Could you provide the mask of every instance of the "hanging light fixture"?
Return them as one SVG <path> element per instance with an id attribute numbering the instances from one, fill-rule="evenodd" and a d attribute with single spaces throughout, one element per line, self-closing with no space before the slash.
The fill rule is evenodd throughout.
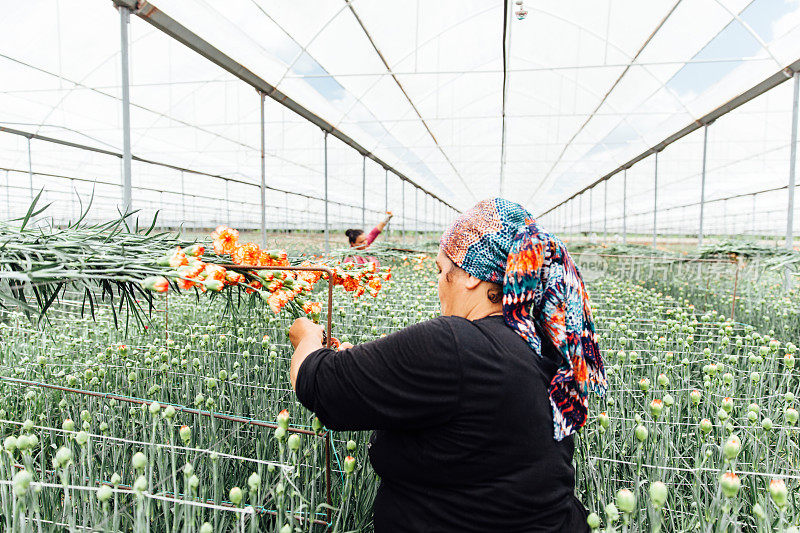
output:
<path id="1" fill-rule="evenodd" d="M 526 18 L 528 11 L 524 8 L 523 4 L 523 0 L 516 0 L 515 4 L 519 7 L 518 8 L 515 12 L 515 16 L 516 16 L 518 20 L 522 20 Z"/>

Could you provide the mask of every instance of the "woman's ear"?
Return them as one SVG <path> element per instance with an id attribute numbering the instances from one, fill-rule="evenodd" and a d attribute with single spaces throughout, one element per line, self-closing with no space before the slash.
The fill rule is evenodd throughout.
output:
<path id="1" fill-rule="evenodd" d="M 481 280 L 469 274 L 468 273 L 465 282 L 465 286 L 468 290 L 472 290 L 476 288 L 481 282 Z"/>

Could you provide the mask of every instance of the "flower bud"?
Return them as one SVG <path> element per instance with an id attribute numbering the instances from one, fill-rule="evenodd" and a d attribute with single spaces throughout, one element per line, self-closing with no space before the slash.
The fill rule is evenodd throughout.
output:
<path id="1" fill-rule="evenodd" d="M 780 510 L 786 507 L 788 503 L 788 491 L 783 479 L 771 479 L 769 486 L 770 495 L 773 501 Z"/>
<path id="2" fill-rule="evenodd" d="M 62 430 L 67 431 L 71 432 L 75 430 L 75 423 L 70 418 L 66 418 L 62 423 Z"/>
<path id="3" fill-rule="evenodd" d="M 788 424 L 792 425 L 792 426 L 796 424 L 800 415 L 796 409 L 790 407 L 785 410 L 785 418 Z"/>
<path id="4" fill-rule="evenodd" d="M 59 467 L 65 467 L 71 462 L 72 456 L 72 451 L 66 447 L 62 447 L 57 450 L 55 457 L 55 464 Z"/>
<path id="5" fill-rule="evenodd" d="M 650 387 L 650 381 L 648 378 L 644 378 L 640 380 L 639 385 L 639 389 L 644 392 L 648 391 Z"/>
<path id="6" fill-rule="evenodd" d="M 213 533 L 213 528 L 211 524 L 207 522 L 204 522 L 201 526 L 199 532 L 200 533 Z"/>
<path id="7" fill-rule="evenodd" d="M 666 374 L 662 373 L 660 374 L 659 374 L 657 379 L 658 383 L 662 388 L 666 388 L 669 384 L 670 382 L 669 378 Z"/>
<path id="8" fill-rule="evenodd" d="M 699 404 L 700 401 L 702 397 L 702 392 L 696 389 L 695 389 L 690 392 L 690 398 L 693 404 L 695 405 Z"/>
<path id="9" fill-rule="evenodd" d="M 712 429 L 713 429 L 713 425 L 710 420 L 706 419 L 708 418 L 704 418 L 700 420 L 699 425 L 700 430 L 705 434 L 709 434 Z"/>
<path id="10" fill-rule="evenodd" d="M 27 493 L 33 479 L 31 473 L 26 470 L 21 470 L 16 473 L 11 481 L 15 496 L 19 497 L 23 496 Z"/>
<path id="11" fill-rule="evenodd" d="M 148 407 L 149 411 L 151 415 L 155 415 L 160 411 L 161 407 L 159 403 L 155 401 L 151 403 L 150 403 Z"/>
<path id="12" fill-rule="evenodd" d="M 109 501 L 113 494 L 113 490 L 109 485 L 103 484 L 98 490 L 96 494 L 97 499 L 101 502 L 105 502 Z"/>
<path id="13" fill-rule="evenodd" d="M 190 489 L 190 491 L 196 491 L 199 486 L 199 478 L 195 475 L 191 475 L 188 480 L 188 484 Z"/>
<path id="14" fill-rule="evenodd" d="M 88 433 L 85 431 L 81 431 L 77 433 L 75 437 L 75 441 L 81 446 L 85 446 L 88 441 L 89 437 Z"/>
<path id="15" fill-rule="evenodd" d="M 721 406 L 727 413 L 731 413 L 733 409 L 734 404 L 732 398 L 728 397 L 724 397 L 726 398 L 723 398 Z"/>
<path id="16" fill-rule="evenodd" d="M 279 427 L 284 429 L 284 430 L 288 429 L 289 421 L 290 416 L 288 410 L 284 409 L 278 414 L 277 418 L 277 422 Z"/>
<path id="17" fill-rule="evenodd" d="M 617 492 L 616 497 L 616 504 L 619 510 L 624 513 L 628 514 L 632 513 L 635 509 L 636 505 L 636 500 L 634 494 L 630 490 L 626 489 L 622 489 Z"/>
<path id="18" fill-rule="evenodd" d="M 287 444 L 288 448 L 292 451 L 296 451 L 300 449 L 301 441 L 300 436 L 296 434 L 293 434 L 288 437 Z"/>
<path id="19" fill-rule="evenodd" d="M 773 427 L 773 421 L 769 418 L 768 417 L 763 419 L 761 424 L 763 429 L 767 431 L 770 431 Z"/>
<path id="20" fill-rule="evenodd" d="M 260 485 L 261 479 L 258 473 L 254 472 L 248 477 L 247 483 L 250 491 L 256 492 Z"/>
<path id="21" fill-rule="evenodd" d="M 723 493 L 727 498 L 732 498 L 736 496 L 740 488 L 740 481 L 738 477 L 735 473 L 731 472 L 725 472 L 720 478 L 720 485 Z"/>
<path id="22" fill-rule="evenodd" d="M 168 405 L 162 414 L 162 416 L 168 420 L 172 420 L 176 414 L 176 410 L 174 406 L 170 405 Z"/>
<path id="23" fill-rule="evenodd" d="M 179 435 L 182 441 L 186 444 L 191 440 L 191 429 L 190 427 L 186 425 L 182 425 L 179 430 Z"/>
<path id="24" fill-rule="evenodd" d="M 663 410 L 663 401 L 660 399 L 654 399 L 650 404 L 650 412 L 653 418 L 656 419 L 660 416 Z"/>
<path id="25" fill-rule="evenodd" d="M 229 494 L 229 498 L 231 502 L 235 505 L 239 505 L 242 500 L 243 494 L 242 490 L 238 487 L 235 486 L 230 489 Z"/>
<path id="26" fill-rule="evenodd" d="M 616 522 L 619 518 L 619 511 L 614 503 L 610 503 L 605 506 L 604 510 L 609 523 Z"/>
<path id="27" fill-rule="evenodd" d="M 24 432 L 29 432 L 33 430 L 34 426 L 33 420 L 27 419 L 23 422 L 22 428 Z"/>
<path id="28" fill-rule="evenodd" d="M 155 292 L 163 293 L 168 291 L 169 287 L 169 282 L 165 277 L 161 276 L 152 276 L 146 278 L 140 282 L 142 287 L 147 290 Z"/>
<path id="29" fill-rule="evenodd" d="M 643 442 L 647 440 L 649 432 L 646 427 L 642 425 L 638 425 L 635 429 L 635 437 L 639 442 Z"/>
<path id="30" fill-rule="evenodd" d="M 287 431 L 284 427 L 279 427 L 274 430 L 274 435 L 276 439 L 280 441 L 286 438 Z"/>
<path id="31" fill-rule="evenodd" d="M 355 441 L 353 440 L 348 440 L 347 444 L 346 445 L 347 450 L 351 452 L 355 450 L 357 446 Z"/>
<path id="32" fill-rule="evenodd" d="M 675 401 L 671 394 L 667 393 L 664 397 L 663 400 L 664 406 L 668 408 L 674 405 Z"/>
<path id="33" fill-rule="evenodd" d="M 600 516 L 596 513 L 593 512 L 587 516 L 587 525 L 593 530 L 597 530 L 600 526 L 601 521 Z"/>
<path id="34" fill-rule="evenodd" d="M 139 471 L 144 470 L 147 462 L 147 459 L 144 453 L 140 452 L 136 452 L 132 458 L 132 464 L 135 469 Z"/>
<path id="35" fill-rule="evenodd" d="M 660 509 L 664 506 L 668 493 L 666 484 L 660 481 L 656 481 L 650 484 L 649 491 L 650 497 L 654 507 Z"/>
<path id="36" fill-rule="evenodd" d="M 344 470 L 347 475 L 349 475 L 353 473 L 355 469 L 356 463 L 356 462 L 355 458 L 351 456 L 347 456 L 344 461 Z"/>
<path id="37" fill-rule="evenodd" d="M 723 454 L 727 460 L 731 460 L 737 457 L 741 450 L 741 442 L 737 435 L 731 435 L 728 439 L 723 446 Z"/>
<path id="38" fill-rule="evenodd" d="M 114 487 L 118 486 L 121 482 L 121 477 L 117 472 L 113 473 L 110 479 L 111 482 Z"/>

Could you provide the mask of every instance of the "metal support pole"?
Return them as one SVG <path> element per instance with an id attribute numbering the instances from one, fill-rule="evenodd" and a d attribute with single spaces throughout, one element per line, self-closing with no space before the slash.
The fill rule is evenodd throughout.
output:
<path id="1" fill-rule="evenodd" d="M 361 226 L 364 229 L 366 224 L 365 220 L 366 198 L 366 156 L 362 156 L 362 191 Z"/>
<path id="2" fill-rule="evenodd" d="M 414 189 L 414 204 L 415 202 L 414 209 L 414 240 L 415 246 L 418 242 L 419 235 L 418 210 L 418 190 L 419 190 L 416 186 Z"/>
<path id="3" fill-rule="evenodd" d="M 798 121 L 798 98 L 800 90 L 800 73 L 795 71 L 794 75 L 793 98 L 790 157 L 788 195 L 786 240 L 785 247 L 790 250 L 793 249 L 793 218 L 796 178 L 797 137 Z"/>
<path id="4" fill-rule="evenodd" d="M 181 187 L 181 198 L 182 216 L 182 220 L 185 225 L 186 222 L 186 217 L 185 194 L 185 188 L 184 171 L 182 170 L 180 171 Z"/>
<path id="5" fill-rule="evenodd" d="M 29 180 L 30 198 L 32 201 L 34 197 L 33 190 L 33 176 L 32 167 L 31 144 L 31 139 L 29 136 L 27 139 L 28 165 L 29 167 Z"/>
<path id="6" fill-rule="evenodd" d="M 653 223 L 653 243 L 652 245 L 654 249 L 656 248 L 657 232 L 657 203 L 658 181 L 658 158 L 659 152 L 655 152 L 654 179 L 654 200 Z"/>
<path id="7" fill-rule="evenodd" d="M 750 227 L 752 230 L 754 236 L 756 233 L 756 196 L 754 193 L 753 198 L 753 219 L 750 223 Z"/>
<path id="8" fill-rule="evenodd" d="M 328 186 L 328 133 L 326 130 L 324 133 L 324 232 L 325 254 L 329 253 L 330 249 L 329 236 L 329 225 Z"/>
<path id="9" fill-rule="evenodd" d="M 592 223 L 593 221 L 592 209 L 593 205 L 593 188 L 589 190 L 589 213 L 588 230 L 590 234 L 592 233 L 593 225 Z"/>
<path id="10" fill-rule="evenodd" d="M 260 119 L 261 149 L 260 157 L 261 169 L 260 196 L 261 226 L 261 235 L 262 247 L 266 247 L 267 240 L 266 231 L 266 179 L 265 156 L 265 94 L 260 92 Z"/>
<path id="11" fill-rule="evenodd" d="M 388 214 L 388 169 L 385 169 L 384 192 L 385 192 L 384 197 L 384 212 Z M 387 230 L 391 236 L 391 229 Z"/>
<path id="12" fill-rule="evenodd" d="M 126 7 L 120 5 L 121 51 L 121 69 L 123 146 L 122 199 L 122 213 L 126 214 L 132 210 L 131 159 L 130 112 L 129 62 L 129 46 L 128 29 L 130 10 Z"/>
<path id="13" fill-rule="evenodd" d="M 604 180 L 604 210 L 603 239 L 603 243 L 607 242 L 607 200 L 608 184 L 608 180 Z"/>
<path id="14" fill-rule="evenodd" d="M 708 125 L 704 127 L 702 164 L 701 183 L 700 208 L 698 236 L 698 247 L 703 246 L 704 226 L 705 191 L 706 181 L 707 149 Z"/>
<path id="15" fill-rule="evenodd" d="M 225 185 L 225 199 L 226 219 L 226 223 L 229 227 L 231 224 L 230 212 L 229 193 L 229 182 L 227 179 L 224 181 Z"/>
<path id="16" fill-rule="evenodd" d="M 622 239 L 623 245 L 627 243 L 627 169 L 623 169 L 623 206 L 622 229 Z"/>
<path id="17" fill-rule="evenodd" d="M 405 244 L 406 236 L 406 214 L 405 191 L 405 183 L 402 179 L 401 182 L 402 207 L 402 218 L 403 222 L 402 229 L 402 240 Z"/>

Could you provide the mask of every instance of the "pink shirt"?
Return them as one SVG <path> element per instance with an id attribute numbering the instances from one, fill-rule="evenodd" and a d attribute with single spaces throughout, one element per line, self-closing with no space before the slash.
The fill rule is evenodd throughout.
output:
<path id="1" fill-rule="evenodd" d="M 370 262 L 373 262 L 380 266 L 380 264 L 376 257 L 370 256 L 363 257 L 363 256 L 354 255 L 346 258 L 344 262 L 353 262 L 357 264 L 366 264 Z M 377 227 L 375 227 L 367 234 L 365 242 L 367 247 L 371 245 L 382 231 Z"/>

